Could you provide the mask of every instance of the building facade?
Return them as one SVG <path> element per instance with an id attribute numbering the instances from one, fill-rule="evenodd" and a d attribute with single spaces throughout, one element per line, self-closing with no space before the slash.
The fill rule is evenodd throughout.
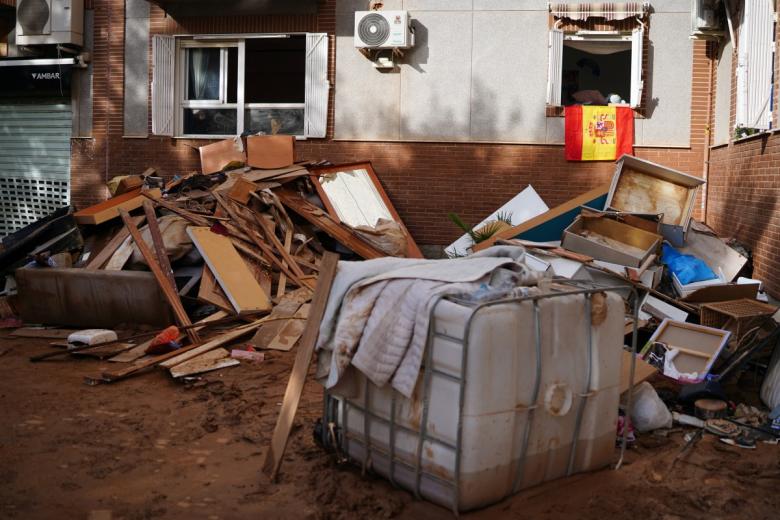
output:
<path id="1" fill-rule="evenodd" d="M 586 16 L 598 6 L 577 1 L 582 12 L 559 16 L 546 0 L 386 0 L 381 10 L 409 10 L 416 45 L 392 56 L 393 68 L 376 68 L 377 54 L 354 48 L 355 12 L 369 9 L 368 0 L 225 1 L 179 0 L 85 0 L 85 49 L 90 53 L 88 68 L 78 70 L 77 95 L 71 95 L 71 110 L 79 116 L 70 139 L 68 197 L 79 207 L 107 197 L 104 181 L 116 175 L 138 173 L 152 166 L 165 176 L 199 170 L 197 147 L 226 134 L 281 131 L 298 135 L 296 158 L 337 162 L 371 160 L 392 201 L 419 244 L 445 245 L 460 234 L 446 216 L 451 211 L 474 223 L 530 184 L 551 207 L 611 179 L 611 162 L 574 163 L 564 160 L 563 105 L 579 90 L 615 94 L 635 108 L 635 155 L 709 180 L 698 204 L 697 218 L 705 219 L 719 232 L 745 242 L 756 254 L 756 276 L 765 280 L 770 291 L 780 292 L 778 211 L 777 146 L 773 132 L 778 112 L 773 108 L 769 131 L 739 140 L 734 130 L 745 115 L 739 100 L 739 40 L 745 8 L 730 1 L 729 26 L 717 40 L 693 39 L 690 0 L 658 0 L 618 4 L 624 11 L 639 10 L 642 14 L 626 16 L 619 8 L 605 16 Z"/>

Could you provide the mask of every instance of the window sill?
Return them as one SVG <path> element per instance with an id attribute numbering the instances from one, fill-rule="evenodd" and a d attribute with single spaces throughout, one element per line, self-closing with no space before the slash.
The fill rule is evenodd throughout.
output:
<path id="1" fill-rule="evenodd" d="M 771 129 L 762 131 L 757 133 L 741 137 L 737 139 L 733 139 L 731 142 L 734 144 L 740 143 L 746 141 L 763 137 L 767 137 L 780 132 L 780 128 Z"/>
<path id="2" fill-rule="evenodd" d="M 554 106 L 546 105 L 546 117 L 550 118 L 555 117 L 561 117 L 561 118 L 565 116 L 564 112 L 565 106 Z M 646 119 L 646 116 L 642 113 L 643 109 L 641 106 L 636 108 L 628 107 L 632 109 L 634 115 L 634 119 Z"/>
<path id="3" fill-rule="evenodd" d="M 237 135 L 179 135 L 171 137 L 174 139 L 181 140 L 218 140 L 231 139 L 237 137 Z M 294 136 L 296 140 L 300 141 L 309 139 L 305 136 Z M 153 136 L 156 137 L 167 137 L 165 136 Z M 248 137 L 243 135 L 239 137 Z M 251 136 L 256 134 L 248 134 Z"/>

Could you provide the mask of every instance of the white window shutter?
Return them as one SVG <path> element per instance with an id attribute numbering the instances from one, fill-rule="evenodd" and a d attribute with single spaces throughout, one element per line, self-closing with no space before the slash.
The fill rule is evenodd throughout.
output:
<path id="1" fill-rule="evenodd" d="M 630 107 L 640 107 L 642 100 L 643 86 L 643 49 L 644 27 L 640 26 L 632 31 L 631 77 L 630 96 Z"/>
<path id="2" fill-rule="evenodd" d="M 562 61 L 563 43 L 564 35 L 563 31 L 556 29 L 551 29 L 549 35 L 549 52 L 548 73 L 547 96 L 547 104 L 551 106 L 561 106 L 562 77 Z"/>
<path id="3" fill-rule="evenodd" d="M 328 115 L 328 102 L 330 85 L 328 79 L 328 35 L 324 33 L 308 33 L 306 37 L 306 69 L 305 92 L 305 137 L 326 138 Z"/>
<path id="4" fill-rule="evenodd" d="M 736 125 L 763 130 L 769 129 L 771 125 L 771 102 L 774 44 L 774 12 L 772 0 L 752 0 L 744 3 L 738 46 Z"/>
<path id="5" fill-rule="evenodd" d="M 157 35 L 153 36 L 152 57 L 153 64 L 152 79 L 152 134 L 157 135 L 174 136 L 174 112 L 175 108 L 174 99 L 175 86 L 174 82 L 175 74 L 174 60 L 175 56 L 175 40 L 174 36 Z"/>

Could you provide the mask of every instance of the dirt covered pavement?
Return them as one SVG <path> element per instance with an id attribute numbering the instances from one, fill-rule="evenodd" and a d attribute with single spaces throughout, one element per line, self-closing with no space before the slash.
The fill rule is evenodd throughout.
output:
<path id="1" fill-rule="evenodd" d="M 193 519 L 273 518 L 424 518 L 428 520 L 452 518 L 448 510 L 420 501 L 377 477 L 361 477 L 359 468 L 338 464 L 313 441 L 313 424 L 321 412 L 321 388 L 314 382 L 307 383 L 278 484 L 269 482 L 259 471 L 263 452 L 272 431 L 295 353 L 268 353 L 262 366 L 245 364 L 206 375 L 194 385 L 178 384 L 162 373 L 146 374 L 110 385 L 88 386 L 82 382 L 85 375 L 94 375 L 110 365 L 107 361 L 65 358 L 34 364 L 27 361 L 28 356 L 49 351 L 47 340 L 10 338 L 3 332 L 0 343 L 0 519 L 85 519 L 94 511 L 110 511 L 112 519 L 180 518 Z M 674 462 L 683 443 L 681 432 L 666 437 L 643 435 L 620 471 L 605 470 L 546 484 L 464 518 L 554 519 L 558 518 L 672 520 L 695 518 L 724 518 L 777 519 L 780 509 L 780 446 L 759 443 L 756 450 L 742 450 L 721 444 L 707 435 L 685 456 Z"/>

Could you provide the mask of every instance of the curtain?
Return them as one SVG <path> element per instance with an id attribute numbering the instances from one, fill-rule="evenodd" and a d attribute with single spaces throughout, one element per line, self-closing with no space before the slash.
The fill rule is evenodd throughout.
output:
<path id="1" fill-rule="evenodd" d="M 190 82 L 191 88 L 190 92 L 191 98 L 197 100 L 206 99 L 206 91 L 208 83 L 208 75 L 210 56 L 210 49 L 200 48 L 194 48 L 189 50 L 190 60 Z"/>

